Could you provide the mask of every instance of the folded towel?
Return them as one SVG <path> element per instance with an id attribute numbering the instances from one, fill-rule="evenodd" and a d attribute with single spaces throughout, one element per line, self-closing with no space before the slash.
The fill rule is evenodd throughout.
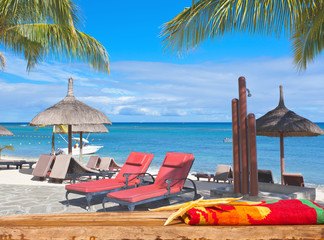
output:
<path id="1" fill-rule="evenodd" d="M 193 225 L 269 225 L 292 224 L 324 224 L 324 208 L 313 202 L 313 201 L 301 199 L 290 199 L 288 200 L 280 200 L 268 202 L 232 202 L 222 205 L 216 205 L 212 207 L 194 207 L 190 209 L 184 214 L 182 216 L 183 220 L 188 224 Z"/>

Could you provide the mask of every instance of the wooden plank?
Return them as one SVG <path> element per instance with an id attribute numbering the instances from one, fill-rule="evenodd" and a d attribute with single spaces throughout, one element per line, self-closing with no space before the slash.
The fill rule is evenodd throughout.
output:
<path id="1" fill-rule="evenodd" d="M 324 239 L 324 225 L 302 225 L 258 226 L 189 226 L 183 223 L 179 220 L 174 221 L 170 226 L 163 226 L 166 219 L 170 214 L 170 212 L 111 212 L 107 213 L 62 214 L 40 215 L 0 216 L 0 240 L 5 239 L 70 239 L 76 240 L 87 239 L 91 240 L 108 239 L 210 239 L 312 239 Z"/>

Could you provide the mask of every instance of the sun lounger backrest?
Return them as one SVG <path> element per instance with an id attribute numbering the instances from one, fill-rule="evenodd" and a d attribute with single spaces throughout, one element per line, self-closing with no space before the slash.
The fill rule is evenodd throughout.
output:
<path id="1" fill-rule="evenodd" d="M 145 173 L 150 164 L 152 160 L 154 155 L 150 153 L 131 152 L 121 169 L 117 175 L 115 179 L 122 181 L 125 181 L 126 179 L 123 175 L 126 173 Z M 136 176 L 131 176 L 128 180 L 134 182 L 132 181 L 139 182 Z"/>
<path id="2" fill-rule="evenodd" d="M 258 182 L 273 183 L 274 183 L 273 178 L 272 171 L 270 170 L 258 169 Z"/>
<path id="3" fill-rule="evenodd" d="M 109 167 L 113 158 L 109 157 L 102 157 L 102 158 L 101 162 L 99 166 L 99 170 L 104 171 L 108 171 L 109 169 Z"/>
<path id="4" fill-rule="evenodd" d="M 88 173 L 99 173 L 99 171 L 94 169 L 89 168 L 80 163 L 80 162 L 73 157 L 71 157 L 70 164 L 69 164 L 67 173 L 79 174 Z"/>
<path id="5" fill-rule="evenodd" d="M 113 158 L 112 159 L 110 163 L 109 170 L 112 171 L 117 171 L 115 170 L 119 171 L 121 168 L 121 166 L 120 166 L 115 162 Z"/>
<path id="6" fill-rule="evenodd" d="M 41 154 L 43 155 L 40 155 L 39 159 L 32 173 L 33 176 L 41 177 L 45 177 L 47 173 L 51 167 L 54 159 L 55 159 L 55 156 L 53 155 Z"/>
<path id="7" fill-rule="evenodd" d="M 165 182 L 166 179 L 180 179 L 187 178 L 188 175 L 194 160 L 194 156 L 193 154 L 183 153 L 174 153 L 168 152 L 166 155 L 161 167 L 159 171 L 154 184 L 158 185 L 159 186 L 165 187 L 168 185 Z M 178 181 L 173 181 L 171 184 L 172 187 L 177 187 L 182 188 L 185 182 L 185 180 L 176 180 Z"/>
<path id="8" fill-rule="evenodd" d="M 72 156 L 70 155 L 66 155 L 60 154 L 62 155 L 57 155 L 50 175 L 50 178 L 59 179 L 65 179 L 70 163 Z"/>
<path id="9" fill-rule="evenodd" d="M 101 160 L 99 156 L 91 156 L 89 159 L 87 164 L 86 167 L 91 168 L 98 168 L 100 166 Z"/>
<path id="10" fill-rule="evenodd" d="M 217 165 L 216 171 L 214 179 L 217 180 L 227 181 L 232 175 L 232 167 L 228 165 L 224 165 L 218 164 L 220 165 Z"/>
<path id="11" fill-rule="evenodd" d="M 304 187 L 304 182 L 303 175 L 299 173 L 283 173 L 284 184 L 285 183 L 287 185 L 300 186 Z"/>

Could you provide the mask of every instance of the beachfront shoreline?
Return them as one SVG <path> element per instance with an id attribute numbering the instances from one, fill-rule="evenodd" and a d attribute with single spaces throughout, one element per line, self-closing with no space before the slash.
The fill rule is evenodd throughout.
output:
<path id="1" fill-rule="evenodd" d="M 0 208 L 0 215 L 23 214 L 36 214 L 67 213 L 78 213 L 86 212 L 86 203 L 85 198 L 79 195 L 69 194 L 73 203 L 73 207 L 66 207 L 65 190 L 65 185 L 70 183 L 70 181 L 65 181 L 61 184 L 48 182 L 48 180 L 42 181 L 32 176 L 33 169 L 29 169 L 28 167 L 24 167 L 21 169 L 16 169 L 12 167 L 10 169 L 2 168 L 0 170 L 0 188 L 3 194 L 1 198 L 4 207 Z M 206 199 L 211 199 L 210 194 L 210 189 L 214 189 L 220 187 L 229 185 L 226 183 L 209 182 L 203 178 L 204 181 L 197 181 L 195 177 L 191 174 L 187 176 L 196 182 L 199 193 Z M 324 187 L 316 187 L 316 203 L 324 207 Z M 171 203 L 190 201 L 192 200 L 192 196 L 190 195 L 184 198 L 180 197 L 175 198 Z M 98 200 L 94 206 L 95 211 L 102 211 L 101 200 Z M 124 208 L 117 207 L 113 204 L 111 206 L 113 211 L 125 211 Z M 147 210 L 149 206 L 140 207 L 141 210 Z"/>

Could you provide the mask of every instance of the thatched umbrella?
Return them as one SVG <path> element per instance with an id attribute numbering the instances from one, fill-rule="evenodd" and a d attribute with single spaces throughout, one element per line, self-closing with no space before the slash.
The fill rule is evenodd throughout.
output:
<path id="1" fill-rule="evenodd" d="M 68 125 L 68 144 L 69 154 L 73 153 L 72 152 L 72 125 L 77 125 L 100 124 L 107 124 L 111 125 L 110 121 L 105 114 L 77 100 L 73 95 L 73 80 L 70 76 L 69 80 L 69 84 L 67 96 L 61 101 L 53 106 L 40 113 L 34 117 L 30 123 L 31 126 L 50 125 Z"/>
<path id="2" fill-rule="evenodd" d="M 0 125 L 0 135 L 14 135 L 11 131 Z"/>
<path id="3" fill-rule="evenodd" d="M 282 87 L 280 84 L 280 96 L 279 105 L 274 109 L 270 111 L 263 116 L 256 120 L 256 125 L 257 135 L 273 137 L 280 137 L 280 145 L 281 167 L 281 180 L 283 184 L 283 178 L 282 174 L 285 172 L 284 159 L 284 137 L 308 137 L 322 135 L 324 134 L 323 130 L 318 126 L 307 119 L 300 116 L 286 108 L 284 104 Z"/>
<path id="4" fill-rule="evenodd" d="M 109 132 L 107 128 L 106 128 L 104 124 L 99 124 L 97 125 L 72 125 L 72 133 L 75 133 L 80 134 L 80 162 L 82 158 L 83 138 L 83 133 L 107 133 Z M 65 134 L 67 133 L 62 126 L 63 125 L 58 125 L 60 126 L 56 126 L 55 130 L 53 132 L 53 136 L 54 134 L 54 133 Z M 55 150 L 54 143 L 54 139 L 52 139 L 52 151 Z"/>

